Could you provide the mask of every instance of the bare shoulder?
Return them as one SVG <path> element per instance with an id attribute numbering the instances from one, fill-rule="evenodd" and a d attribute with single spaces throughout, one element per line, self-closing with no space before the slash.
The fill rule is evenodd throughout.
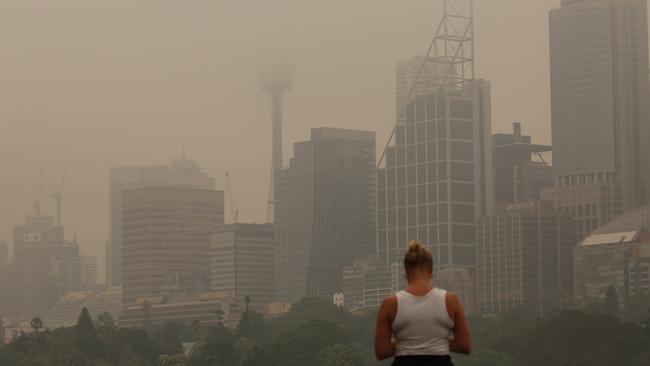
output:
<path id="1" fill-rule="evenodd" d="M 458 312 L 461 308 L 461 304 L 459 299 L 457 295 L 452 292 L 448 291 L 446 292 L 445 301 L 446 305 L 449 316 L 453 319 Z"/>
<path id="2" fill-rule="evenodd" d="M 398 301 L 396 296 L 392 295 L 384 299 L 380 309 L 380 313 L 384 314 L 386 316 L 393 318 L 395 317 L 397 313 Z"/>

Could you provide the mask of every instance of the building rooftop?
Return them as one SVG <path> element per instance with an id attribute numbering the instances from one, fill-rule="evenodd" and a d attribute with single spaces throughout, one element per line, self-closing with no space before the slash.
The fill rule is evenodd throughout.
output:
<path id="1" fill-rule="evenodd" d="M 618 232 L 599 234 L 593 234 L 585 238 L 580 244 L 580 246 L 607 245 L 608 244 L 623 244 L 633 242 L 637 240 L 640 233 L 640 229 L 635 231 L 630 231 Z"/>

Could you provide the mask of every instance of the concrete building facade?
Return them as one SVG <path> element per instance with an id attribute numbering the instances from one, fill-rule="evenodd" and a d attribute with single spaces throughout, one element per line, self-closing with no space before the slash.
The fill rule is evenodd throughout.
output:
<path id="1" fill-rule="evenodd" d="M 161 187 L 146 187 L 127 190 L 122 193 L 122 243 L 123 299 L 125 305 L 136 303 L 137 298 L 156 296 L 179 292 L 204 292 L 209 290 L 210 272 L 210 237 L 224 222 L 224 191 L 183 188 Z"/>
<path id="2" fill-rule="evenodd" d="M 145 187 L 164 187 L 169 186 L 173 187 L 207 189 L 215 189 L 214 178 L 210 177 L 199 167 L 195 161 L 183 158 L 173 160 L 171 165 L 112 167 L 109 171 L 109 239 L 106 245 L 106 283 L 110 286 L 121 286 L 122 264 L 122 225 L 121 221 L 122 201 L 122 192 L 129 189 Z"/>
<path id="3" fill-rule="evenodd" d="M 495 214 L 480 219 L 477 228 L 477 245 L 476 300 L 478 312 L 501 312 L 523 307 L 540 315 L 546 314 L 550 310 L 571 307 L 573 294 L 572 285 L 572 257 L 575 244 L 575 233 L 570 217 L 556 212 L 549 201 L 529 201 L 499 206 Z"/>
<path id="4" fill-rule="evenodd" d="M 263 312 L 268 304 L 274 302 L 275 270 L 275 230 L 273 224 L 249 224 L 238 223 L 221 226 L 212 236 L 210 256 L 211 292 L 232 292 L 237 303 L 245 303 L 248 297 L 250 307 L 259 313 Z"/>

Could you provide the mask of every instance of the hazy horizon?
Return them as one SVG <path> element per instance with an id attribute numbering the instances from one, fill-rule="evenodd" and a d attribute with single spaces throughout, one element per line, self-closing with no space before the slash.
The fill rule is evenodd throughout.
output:
<path id="1" fill-rule="evenodd" d="M 43 211 L 54 215 L 54 201 L 49 194 L 65 171 L 68 177 L 63 190 L 63 221 L 68 239 L 76 232 L 84 254 L 98 256 L 100 282 L 104 280 L 104 245 L 108 237 L 108 170 L 110 166 L 166 164 L 180 156 L 184 136 L 187 154 L 217 180 L 217 189 L 225 189 L 224 172 L 229 171 L 242 222 L 264 221 L 270 164 L 270 102 L 257 83 L 260 66 L 269 54 L 285 54 L 295 66 L 294 88 L 285 97 L 284 140 L 285 163 L 292 154 L 292 143 L 308 139 L 310 128 L 326 126 L 377 131 L 377 149 L 380 153 L 394 122 L 394 62 L 425 52 L 441 16 L 438 2 L 421 0 L 403 2 L 383 0 L 312 2 L 293 0 L 263 1 L 201 1 L 185 2 L 144 0 L 135 3 L 122 0 L 98 3 L 70 0 L 45 3 L 27 0 L 0 3 L 0 40 L 5 56 L 0 63 L 0 154 L 3 176 L 0 192 L 0 236 L 12 248 L 12 227 L 23 222 L 25 215 L 31 213 L 41 168 L 44 163 Z M 550 107 L 548 57 L 548 11 L 559 5 L 559 0 L 524 2 L 516 0 L 476 1 L 476 76 L 492 81 L 493 132 L 510 132 L 512 121 L 520 121 L 536 143 L 550 143 Z"/>

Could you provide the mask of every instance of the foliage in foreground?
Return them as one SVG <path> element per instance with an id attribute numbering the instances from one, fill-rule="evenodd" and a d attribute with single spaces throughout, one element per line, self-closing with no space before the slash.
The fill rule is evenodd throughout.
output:
<path id="1" fill-rule="evenodd" d="M 0 365 L 37 366 L 81 365 L 86 366 L 299 366 L 366 366 L 377 365 L 372 353 L 375 313 L 359 316 L 351 314 L 319 299 L 304 299 L 287 314 L 275 319 L 265 319 L 253 311 L 246 311 L 237 330 L 231 330 L 219 325 L 201 328 L 183 324 L 171 323 L 147 329 L 117 328 L 111 317 L 102 313 L 94 323 L 87 311 L 81 313 L 77 327 L 43 331 L 38 320 L 33 321 L 34 333 L 22 335 L 0 351 Z M 576 311 L 558 312 L 542 319 L 523 311 L 514 311 L 502 314 L 479 314 L 470 317 L 475 352 L 470 356 L 454 358 L 457 366 L 541 366 L 550 364 L 564 366 L 637 366 L 650 364 L 650 321 L 647 303 L 637 300 L 633 309 L 614 309 L 612 304 L 599 312 L 592 309 L 588 312 Z M 182 355 L 184 342 L 195 342 L 194 352 L 188 356 Z"/>

